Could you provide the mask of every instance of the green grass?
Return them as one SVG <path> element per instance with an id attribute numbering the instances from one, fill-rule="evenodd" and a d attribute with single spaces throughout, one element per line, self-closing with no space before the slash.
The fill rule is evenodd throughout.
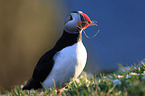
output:
<path id="1" fill-rule="evenodd" d="M 140 66 L 136 66 L 136 67 L 133 66 L 132 65 L 130 70 L 126 70 L 125 67 L 122 72 L 110 74 L 108 75 L 98 74 L 94 76 L 88 77 L 87 77 L 86 73 L 82 73 L 82 75 L 76 80 L 71 81 L 71 83 L 66 86 L 64 91 L 62 91 L 61 95 L 64 96 L 145 96 L 145 62 L 141 62 Z M 11 90 L 13 91 L 7 92 L 6 92 L 5 96 L 39 96 L 37 95 L 43 96 L 47 96 L 45 95 L 52 96 L 59 96 L 59 95 L 55 89 L 46 89 L 34 91 L 22 91 L 20 87 L 21 86 L 15 86 L 17 87 Z M 99 76 L 98 79 L 96 79 L 96 76 Z"/>

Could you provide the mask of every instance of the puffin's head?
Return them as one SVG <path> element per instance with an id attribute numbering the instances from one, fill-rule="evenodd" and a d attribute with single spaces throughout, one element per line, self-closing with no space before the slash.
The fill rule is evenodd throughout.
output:
<path id="1" fill-rule="evenodd" d="M 74 33 L 78 33 L 82 31 L 82 30 L 86 28 L 93 23 L 91 21 L 90 19 L 86 14 L 81 11 L 73 11 L 69 13 L 66 18 L 65 27 L 65 31 L 73 34 Z"/>

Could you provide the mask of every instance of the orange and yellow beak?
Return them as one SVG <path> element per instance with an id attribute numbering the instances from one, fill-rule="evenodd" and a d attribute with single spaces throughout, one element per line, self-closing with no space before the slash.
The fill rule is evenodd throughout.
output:
<path id="1" fill-rule="evenodd" d="M 84 13 L 80 11 L 79 10 L 80 15 L 80 19 L 82 20 L 78 21 L 78 26 L 81 26 L 83 30 L 84 29 L 85 29 L 92 24 L 92 23 L 89 17 Z"/>

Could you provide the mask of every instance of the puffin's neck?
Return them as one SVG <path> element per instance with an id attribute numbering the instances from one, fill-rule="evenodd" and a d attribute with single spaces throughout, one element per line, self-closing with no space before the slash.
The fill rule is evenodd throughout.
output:
<path id="1" fill-rule="evenodd" d="M 74 33 L 76 34 L 69 33 L 64 30 L 62 36 L 61 37 L 57 42 L 55 46 L 55 48 L 59 49 L 57 50 L 61 50 L 61 49 L 66 47 L 69 46 L 70 46 L 80 41 L 82 41 L 82 32 Z"/>
<path id="2" fill-rule="evenodd" d="M 67 41 L 70 40 L 68 41 L 73 42 L 77 43 L 78 41 L 82 41 L 82 32 L 68 32 L 65 30 L 64 29 L 62 36 L 63 39 L 67 39 Z"/>

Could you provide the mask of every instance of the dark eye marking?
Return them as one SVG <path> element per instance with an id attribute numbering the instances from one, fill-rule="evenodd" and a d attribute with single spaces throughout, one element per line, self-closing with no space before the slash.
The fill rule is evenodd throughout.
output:
<path id="1" fill-rule="evenodd" d="M 70 20 L 73 20 L 72 16 L 70 14 Z"/>

